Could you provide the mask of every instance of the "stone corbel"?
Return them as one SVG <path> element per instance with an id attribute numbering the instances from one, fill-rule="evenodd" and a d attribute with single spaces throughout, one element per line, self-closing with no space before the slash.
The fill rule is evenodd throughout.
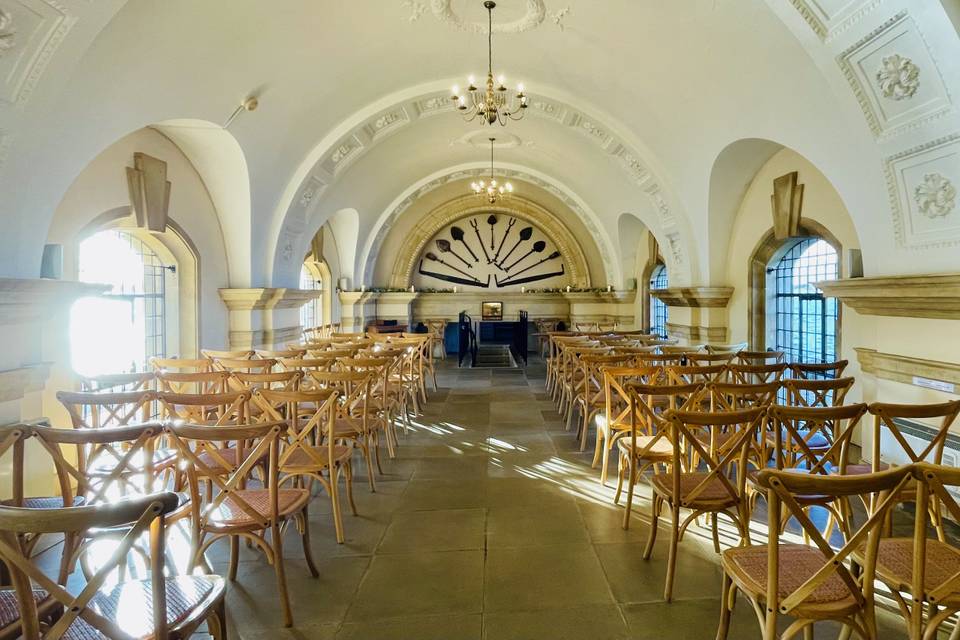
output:
<path id="1" fill-rule="evenodd" d="M 300 336 L 299 309 L 308 302 L 322 295 L 322 291 L 281 288 L 250 288 L 248 289 L 220 289 L 219 293 L 229 312 L 229 348 L 234 349 L 246 349 L 277 345 L 298 340 Z"/>
<path id="2" fill-rule="evenodd" d="M 960 274 L 944 274 L 940 275 L 921 275 L 855 278 L 815 283 L 826 297 L 837 298 L 862 315 L 912 317 L 942 319 L 960 319 Z"/>
<path id="3" fill-rule="evenodd" d="M 960 386 L 960 364 L 916 358 L 880 352 L 874 349 L 858 347 L 855 348 L 862 371 L 883 379 L 909 384 L 916 384 L 915 378 L 946 382 L 953 385 Z"/>
<path id="4" fill-rule="evenodd" d="M 672 287 L 664 289 L 651 289 L 650 294 L 659 299 L 668 306 L 673 307 L 708 308 L 725 308 L 734 291 L 734 287 Z"/>

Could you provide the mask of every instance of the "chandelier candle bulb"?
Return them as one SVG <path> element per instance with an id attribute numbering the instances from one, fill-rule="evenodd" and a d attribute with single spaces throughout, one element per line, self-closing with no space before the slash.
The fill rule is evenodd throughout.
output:
<path id="1" fill-rule="evenodd" d="M 571 287 L 569 284 L 566 288 L 566 292 L 569 293 L 571 292 Z"/>
<path id="2" fill-rule="evenodd" d="M 525 293 L 526 292 L 526 288 L 525 286 L 521 286 L 521 293 Z"/>
<path id="3" fill-rule="evenodd" d="M 607 290 L 608 293 L 611 293 L 612 291 L 612 285 L 608 285 Z"/>

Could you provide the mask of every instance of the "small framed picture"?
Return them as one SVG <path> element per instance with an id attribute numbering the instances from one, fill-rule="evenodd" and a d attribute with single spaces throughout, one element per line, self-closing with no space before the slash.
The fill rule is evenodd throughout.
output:
<path id="1" fill-rule="evenodd" d="M 482 302 L 481 307 L 481 316 L 482 320 L 502 320 L 503 314 L 503 306 L 501 302 Z"/>

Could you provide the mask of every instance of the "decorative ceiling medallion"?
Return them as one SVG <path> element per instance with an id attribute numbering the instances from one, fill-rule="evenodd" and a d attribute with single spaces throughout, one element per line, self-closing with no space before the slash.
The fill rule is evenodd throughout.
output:
<path id="1" fill-rule="evenodd" d="M 543 23 L 547 15 L 546 6 L 544 0 L 526 0 L 524 14 L 516 20 L 492 25 L 492 30 L 496 33 L 521 33 L 534 29 Z M 488 25 L 486 21 L 468 21 L 461 17 L 453 8 L 453 0 L 431 0 L 431 11 L 436 18 L 451 25 L 458 30 L 481 34 L 487 34 Z"/>
<path id="2" fill-rule="evenodd" d="M 401 6 L 410 10 L 410 14 L 407 20 L 412 23 L 420 19 L 427 9 L 426 5 L 422 2 L 415 0 L 403 0 Z"/>
<path id="3" fill-rule="evenodd" d="M 939 218 L 947 216 L 955 207 L 956 189 L 949 180 L 939 173 L 929 173 L 924 175 L 923 182 L 915 187 L 913 195 L 920 212 L 929 218 Z"/>
<path id="4" fill-rule="evenodd" d="M 916 93 L 920 85 L 919 77 L 920 69 L 912 60 L 899 54 L 893 54 L 882 58 L 882 65 L 875 75 L 883 97 L 897 101 L 912 98 Z"/>
<path id="5" fill-rule="evenodd" d="M 16 32 L 13 28 L 13 19 L 10 13 L 0 9 L 0 56 L 14 47 L 16 43 Z"/>

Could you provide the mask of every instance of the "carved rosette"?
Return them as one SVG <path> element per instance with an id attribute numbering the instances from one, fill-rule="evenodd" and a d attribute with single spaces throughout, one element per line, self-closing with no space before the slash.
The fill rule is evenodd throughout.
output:
<path id="1" fill-rule="evenodd" d="M 955 208 L 956 200 L 956 189 L 948 179 L 939 173 L 929 173 L 924 176 L 924 181 L 914 188 L 914 198 L 920 212 L 925 216 L 932 219 L 945 217 Z"/>
<path id="2" fill-rule="evenodd" d="M 920 69 L 911 59 L 897 54 L 882 58 L 881 67 L 876 73 L 876 77 L 882 97 L 896 101 L 912 98 L 916 93 L 920 84 L 919 78 Z"/>

